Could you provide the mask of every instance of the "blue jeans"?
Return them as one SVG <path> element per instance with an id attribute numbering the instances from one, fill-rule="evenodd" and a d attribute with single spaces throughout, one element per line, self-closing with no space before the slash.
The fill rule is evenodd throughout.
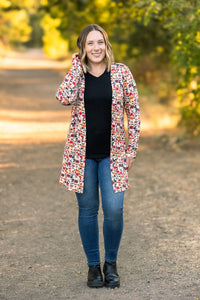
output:
<path id="1" fill-rule="evenodd" d="M 98 219 L 99 201 L 99 186 L 100 186 L 102 205 L 104 216 L 103 230 L 105 253 L 105 261 L 110 262 L 116 262 L 118 251 L 123 230 L 123 208 L 124 192 L 114 193 L 111 177 L 110 164 L 110 156 L 102 159 L 86 159 L 85 168 L 84 189 L 84 193 L 76 193 L 79 207 L 79 217 L 78 221 L 80 234 L 83 246 L 87 259 L 88 265 L 95 265 L 100 264 L 99 239 Z"/>

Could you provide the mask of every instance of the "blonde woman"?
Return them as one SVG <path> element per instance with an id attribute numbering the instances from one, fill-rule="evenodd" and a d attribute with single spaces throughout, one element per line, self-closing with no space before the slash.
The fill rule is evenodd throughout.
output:
<path id="1" fill-rule="evenodd" d="M 64 105 L 72 105 L 72 117 L 64 153 L 60 182 L 69 190 L 76 193 L 79 209 L 79 216 L 78 221 L 80 234 L 89 267 L 87 283 L 88 287 L 100 287 L 104 286 L 112 288 L 120 287 L 120 280 L 117 270 L 117 256 L 123 229 L 123 209 L 124 191 L 129 188 L 128 173 L 135 159 L 138 144 L 140 125 L 139 109 L 137 88 L 130 70 L 123 64 L 113 62 L 112 46 L 104 29 L 95 24 L 84 27 L 77 40 L 79 53 L 73 55 L 71 70 L 66 75 L 56 94 L 57 99 Z M 102 274 L 99 247 L 98 211 L 99 209 L 99 189 L 100 187 L 102 206 L 104 217 L 103 229 L 105 252 L 105 261 L 103 266 L 104 280 Z M 125 141 L 124 110 L 128 118 L 128 134 L 129 138 L 127 147 Z"/>

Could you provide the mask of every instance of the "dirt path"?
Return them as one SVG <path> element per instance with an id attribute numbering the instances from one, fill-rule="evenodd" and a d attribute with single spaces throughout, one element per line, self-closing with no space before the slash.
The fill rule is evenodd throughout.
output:
<path id="1" fill-rule="evenodd" d="M 124 232 L 119 253 L 118 268 L 121 278 L 121 288 L 116 290 L 98 289 L 90 289 L 86 286 L 87 270 L 86 261 L 81 244 L 77 224 L 77 207 L 74 194 L 65 190 L 58 182 L 67 127 L 71 111 L 56 102 L 54 95 L 57 87 L 63 77 L 64 71 L 46 70 L 0 70 L 0 103 L 2 109 L 0 115 L 1 142 L 0 185 L 0 300 L 13 300 L 86 299 L 121 299 L 140 300 L 181 299 L 196 300 L 200 298 L 200 187 L 200 147 L 196 145 L 186 145 L 182 147 L 171 147 L 167 144 L 163 147 L 161 140 L 149 135 L 142 133 L 138 155 L 134 167 L 130 173 L 131 188 L 126 193 L 124 213 Z M 103 261 L 103 238 L 100 232 L 101 255 Z M 100 212 L 100 223 L 102 228 L 102 213 Z"/>

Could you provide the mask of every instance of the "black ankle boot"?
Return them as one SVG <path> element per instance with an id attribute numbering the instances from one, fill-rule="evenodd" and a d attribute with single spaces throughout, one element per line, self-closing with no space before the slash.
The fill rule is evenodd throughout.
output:
<path id="1" fill-rule="evenodd" d="M 101 271 L 100 265 L 91 265 L 93 266 L 89 266 L 88 274 L 88 278 L 87 285 L 89 287 L 97 287 L 95 288 L 99 287 L 103 287 L 104 283 L 103 282 L 103 277 Z"/>
<path id="2" fill-rule="evenodd" d="M 105 286 L 111 288 L 119 287 L 120 285 L 120 280 L 119 276 L 117 272 L 117 269 L 116 262 L 112 263 L 105 262 L 104 266 L 103 271 L 105 275 Z"/>

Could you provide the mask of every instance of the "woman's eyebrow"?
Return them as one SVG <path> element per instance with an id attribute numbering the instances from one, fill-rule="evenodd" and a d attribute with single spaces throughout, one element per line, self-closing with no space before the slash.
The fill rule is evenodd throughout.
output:
<path id="1" fill-rule="evenodd" d="M 89 40 L 86 42 L 91 42 L 96 41 L 94 40 Z M 98 41 L 104 41 L 104 39 L 98 39 L 100 40 L 96 40 Z"/>

